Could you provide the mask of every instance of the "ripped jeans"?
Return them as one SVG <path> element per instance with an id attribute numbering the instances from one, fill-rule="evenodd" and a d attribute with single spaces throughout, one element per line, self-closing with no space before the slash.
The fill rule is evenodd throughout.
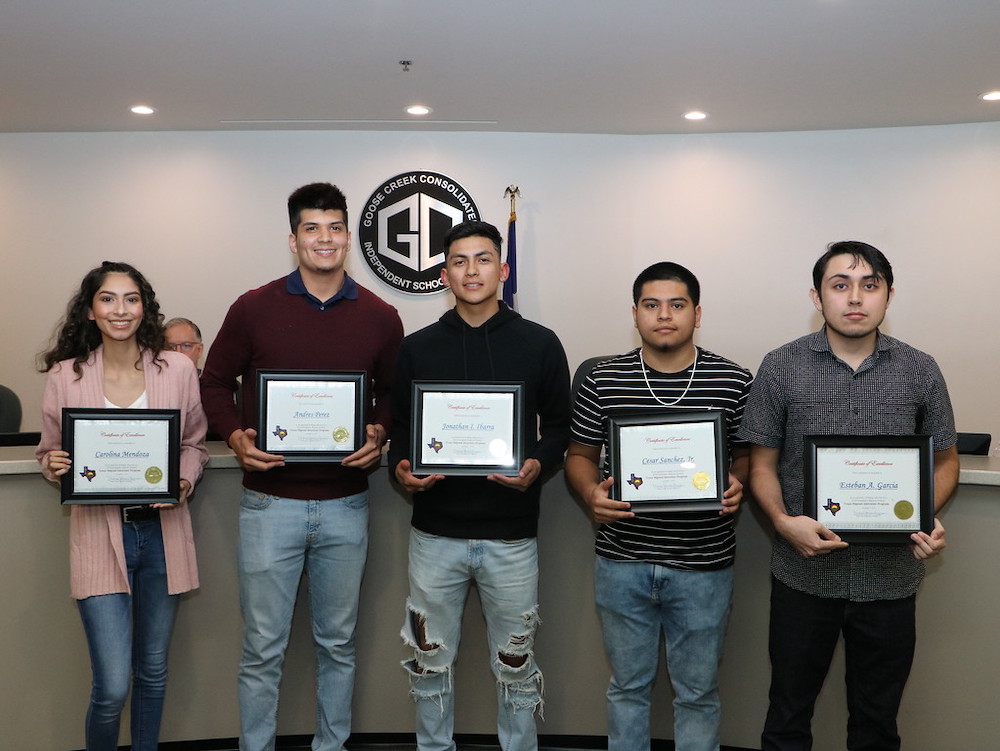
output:
<path id="1" fill-rule="evenodd" d="M 411 529 L 409 547 L 409 571 L 410 593 L 401 637 L 414 651 L 414 657 L 403 664 L 409 675 L 411 695 L 416 703 L 416 732 L 419 751 L 455 751 L 453 669 L 461 634 L 461 621 L 470 585 L 477 583 L 491 647 L 490 665 L 497 682 L 498 717 L 497 730 L 502 751 L 536 751 L 537 741 L 534 713 L 542 705 L 542 676 L 533 655 L 534 635 L 538 624 L 537 605 L 538 558 L 535 538 L 512 541 L 446 538 Z"/>

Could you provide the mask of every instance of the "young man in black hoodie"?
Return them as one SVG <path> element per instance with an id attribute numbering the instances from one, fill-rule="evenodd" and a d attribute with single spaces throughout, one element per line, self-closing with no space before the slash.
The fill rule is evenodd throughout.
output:
<path id="1" fill-rule="evenodd" d="M 532 656 L 537 621 L 537 530 L 541 476 L 562 462 L 569 439 L 571 411 L 567 359 L 555 333 L 522 317 L 497 300 L 498 288 L 510 271 L 501 258 L 501 235 L 494 225 L 472 220 L 451 228 L 444 240 L 446 262 L 441 276 L 455 296 L 456 305 L 433 324 L 405 338 L 400 349 L 392 395 L 393 413 L 389 466 L 399 483 L 414 496 L 409 549 L 410 592 L 402 635 L 415 654 L 406 664 L 417 709 L 417 738 L 420 751 L 454 751 L 453 665 L 461 635 L 461 620 L 470 584 L 477 583 L 492 653 L 491 668 L 497 681 L 499 740 L 503 751 L 534 751 L 537 747 L 534 710 L 541 705 L 542 675 Z M 524 383 L 524 462 L 517 476 L 415 476 L 411 470 L 411 387 L 413 380 L 467 381 L 477 384 L 514 380 Z"/>

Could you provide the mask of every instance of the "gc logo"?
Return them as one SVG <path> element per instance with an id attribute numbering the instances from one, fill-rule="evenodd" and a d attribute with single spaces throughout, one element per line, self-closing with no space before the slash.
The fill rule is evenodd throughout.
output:
<path id="1" fill-rule="evenodd" d="M 358 234 L 364 259 L 372 270 L 382 281 L 398 290 L 412 294 L 432 294 L 446 289 L 440 278 L 440 270 L 444 265 L 443 237 L 451 227 L 463 221 L 480 219 L 478 208 L 466 189 L 449 177 L 430 171 L 413 171 L 397 175 L 382 183 L 370 196 L 360 219 Z"/>

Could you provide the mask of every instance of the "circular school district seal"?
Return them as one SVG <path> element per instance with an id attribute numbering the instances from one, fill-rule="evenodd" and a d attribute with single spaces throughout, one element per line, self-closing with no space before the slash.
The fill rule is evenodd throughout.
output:
<path id="1" fill-rule="evenodd" d="M 893 510 L 896 517 L 901 520 L 909 520 L 913 515 L 915 510 L 913 505 L 910 501 L 904 500 L 900 500 L 895 505 Z"/>
<path id="2" fill-rule="evenodd" d="M 159 467 L 151 466 L 145 472 L 145 480 L 150 484 L 158 484 L 163 478 L 163 472 Z"/>
<path id="3" fill-rule="evenodd" d="M 346 443 L 350 437 L 350 431 L 345 427 L 340 426 L 335 429 L 332 434 L 333 439 L 336 443 L 341 444 Z"/>
<path id="4" fill-rule="evenodd" d="M 451 227 L 464 221 L 480 219 L 480 213 L 468 190 L 451 178 L 436 172 L 418 170 L 399 174 L 387 180 L 375 189 L 366 202 L 359 221 L 358 234 L 363 258 L 376 276 L 387 285 L 408 294 L 423 295 L 438 293 L 447 289 L 439 273 L 444 266 L 443 237 Z"/>

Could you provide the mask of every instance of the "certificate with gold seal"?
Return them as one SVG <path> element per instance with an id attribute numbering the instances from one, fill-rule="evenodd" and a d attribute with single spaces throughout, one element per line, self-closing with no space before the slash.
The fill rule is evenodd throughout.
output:
<path id="1" fill-rule="evenodd" d="M 415 381 L 412 387 L 413 404 L 411 430 L 412 470 L 415 475 L 441 474 L 446 475 L 517 475 L 523 463 L 523 383 L 513 382 L 472 383 L 466 382 Z"/>
<path id="2" fill-rule="evenodd" d="M 682 412 L 659 412 L 609 418 L 608 462 L 614 482 L 611 491 L 611 498 L 631 503 L 633 511 L 662 511 L 719 510 L 728 484 L 728 456 L 723 413 L 714 411 Z"/>
<path id="3" fill-rule="evenodd" d="M 926 435 L 900 436 L 874 436 L 810 435 L 804 437 L 804 513 L 814 518 L 848 542 L 908 542 L 911 534 L 918 531 L 931 532 L 934 526 L 933 467 L 932 438 Z"/>
<path id="4" fill-rule="evenodd" d="M 178 502 L 180 495 L 179 458 L 180 454 L 180 410 L 63 408 L 62 413 L 62 429 L 63 449 L 69 453 L 72 466 L 61 478 L 61 499 L 63 504 L 125 504 Z"/>
<path id="5" fill-rule="evenodd" d="M 257 370 L 257 447 L 266 452 L 283 456 L 286 462 L 325 462 L 339 460 L 356 452 L 365 442 L 364 424 L 366 411 L 366 373 L 361 371 L 275 370 Z"/>

